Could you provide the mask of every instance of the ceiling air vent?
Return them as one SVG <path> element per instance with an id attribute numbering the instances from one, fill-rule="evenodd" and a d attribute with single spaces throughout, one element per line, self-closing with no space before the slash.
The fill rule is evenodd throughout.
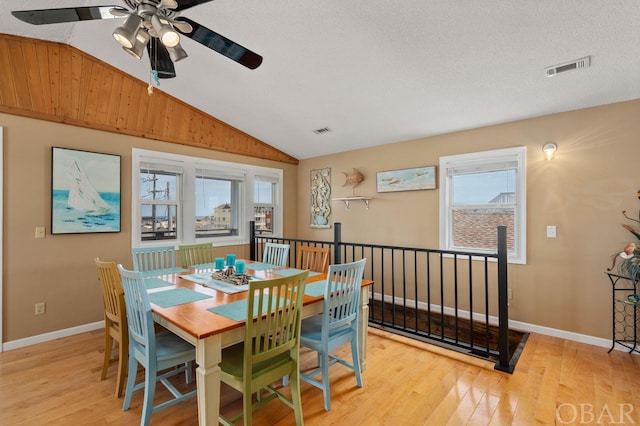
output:
<path id="1" fill-rule="evenodd" d="M 322 134 L 327 133 L 332 131 L 331 129 L 327 127 L 323 127 L 324 128 L 317 129 L 312 131 L 317 134 Z"/>
<path id="2" fill-rule="evenodd" d="M 545 72 L 547 77 L 551 77 L 561 73 L 572 71 L 583 68 L 588 68 L 590 65 L 590 56 L 580 58 L 572 61 L 557 65 L 545 68 Z"/>

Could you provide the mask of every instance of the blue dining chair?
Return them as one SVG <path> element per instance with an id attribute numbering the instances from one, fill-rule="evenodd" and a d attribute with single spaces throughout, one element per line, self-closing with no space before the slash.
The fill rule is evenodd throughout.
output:
<path id="1" fill-rule="evenodd" d="M 190 365 L 195 359 L 195 350 L 194 346 L 169 331 L 156 334 L 150 305 L 145 284 L 141 272 L 125 270 L 122 265 L 118 265 L 122 286 L 124 290 L 129 332 L 129 356 L 128 375 L 123 406 L 123 411 L 127 411 L 130 406 L 133 392 L 144 388 L 144 397 L 140 424 L 145 426 L 149 425 L 151 414 L 196 395 L 196 389 L 184 394 L 177 390 L 174 385 L 169 382 L 168 378 L 186 371 L 188 384 L 192 381 Z M 153 404 L 156 382 L 160 381 L 172 394 L 174 398 L 154 406 Z M 138 363 L 145 368 L 145 380 L 139 383 L 135 384 Z"/>
<path id="2" fill-rule="evenodd" d="M 366 258 L 355 262 L 329 266 L 322 313 L 302 320 L 300 345 L 316 351 L 318 355 L 318 367 L 307 373 L 301 373 L 299 378 L 323 390 L 325 411 L 330 411 L 330 387 L 328 370 L 331 365 L 339 363 L 355 371 L 357 386 L 362 387 L 362 381 L 359 356 L 358 337 L 358 323 L 361 285 Z M 331 354 L 334 350 L 350 342 L 352 362 L 349 362 Z M 322 374 L 319 380 L 314 378 L 318 374 Z"/>
<path id="3" fill-rule="evenodd" d="M 290 246 L 289 244 L 280 244 L 268 242 L 264 244 L 263 258 L 262 262 L 265 263 L 278 266 L 287 266 L 289 254 Z"/>
<path id="4" fill-rule="evenodd" d="M 174 246 L 162 246 L 158 247 L 154 247 L 132 248 L 133 267 L 135 271 L 145 272 L 157 270 L 165 270 L 170 271 L 176 269 L 176 251 Z"/>

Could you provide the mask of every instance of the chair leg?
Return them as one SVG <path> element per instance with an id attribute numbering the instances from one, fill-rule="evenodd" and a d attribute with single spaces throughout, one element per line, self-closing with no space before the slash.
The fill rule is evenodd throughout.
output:
<path id="1" fill-rule="evenodd" d="M 324 399 L 324 407 L 326 411 L 330 411 L 330 395 L 329 372 L 329 360 L 328 353 L 322 354 L 321 355 L 319 351 L 319 361 L 320 363 L 322 387 Z"/>
<path id="2" fill-rule="evenodd" d="M 110 362 L 111 354 L 113 346 L 113 339 L 110 333 L 110 323 L 105 321 L 105 350 L 102 369 L 101 376 L 101 380 L 104 380 L 106 378 L 107 372 Z"/>
<path id="3" fill-rule="evenodd" d="M 354 367 L 354 371 L 356 376 L 357 387 L 363 387 L 362 381 L 360 363 L 359 354 L 358 339 L 357 334 L 355 331 L 352 335 L 351 346 L 352 358 L 352 362 Z"/>
<path id="4" fill-rule="evenodd" d="M 185 363 L 186 370 L 185 368 L 185 376 L 186 384 L 188 384 L 192 383 L 193 379 L 193 366 L 194 362 L 193 361 Z"/>
<path id="5" fill-rule="evenodd" d="M 245 426 L 252 426 L 252 395 L 248 387 L 243 394 L 243 421 Z"/>
<path id="6" fill-rule="evenodd" d="M 133 355 L 129 353 L 128 371 L 127 384 L 126 383 L 125 397 L 123 403 L 123 411 L 129 410 L 131 400 L 134 389 L 137 369 L 137 361 Z"/>
<path id="7" fill-rule="evenodd" d="M 300 387 L 299 367 L 296 367 L 296 369 L 289 378 L 290 387 L 291 391 L 291 395 L 293 406 L 296 423 L 299 426 L 303 425 L 302 407 Z"/>
<path id="8" fill-rule="evenodd" d="M 116 397 L 118 398 L 122 396 L 122 394 L 125 382 L 125 377 L 127 376 L 128 356 L 128 347 L 124 346 L 122 340 L 122 334 L 120 337 L 121 340 L 118 343 L 119 349 L 119 353 L 118 368 L 116 390 Z"/>
<path id="9" fill-rule="evenodd" d="M 142 410 L 141 422 L 141 426 L 148 426 L 150 422 L 150 418 L 153 411 L 153 405 L 155 393 L 156 382 L 156 378 L 157 372 L 149 365 L 145 370 L 145 377 L 144 396 Z"/>

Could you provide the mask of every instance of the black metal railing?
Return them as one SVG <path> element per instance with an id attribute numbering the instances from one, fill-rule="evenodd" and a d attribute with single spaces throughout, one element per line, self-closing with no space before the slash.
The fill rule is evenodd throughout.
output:
<path id="1" fill-rule="evenodd" d="M 341 223 L 334 223 L 334 241 L 325 241 L 257 236 L 251 221 L 250 251 L 252 260 L 261 260 L 265 242 L 290 243 L 289 265 L 296 266 L 299 245 L 307 245 L 332 248 L 332 263 L 337 264 L 368 258 L 364 278 L 374 280 L 369 307 L 369 325 L 421 340 L 426 341 L 495 360 L 497 370 L 513 372 L 509 357 L 508 327 L 506 227 L 500 226 L 497 231 L 498 245 L 497 253 L 478 253 L 345 242 L 341 240 Z"/>

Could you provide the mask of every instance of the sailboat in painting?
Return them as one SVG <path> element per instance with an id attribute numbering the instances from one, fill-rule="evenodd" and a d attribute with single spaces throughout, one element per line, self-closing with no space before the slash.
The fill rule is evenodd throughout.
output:
<path id="1" fill-rule="evenodd" d="M 69 179 L 69 193 L 67 202 L 69 206 L 89 214 L 103 215 L 109 212 L 111 208 L 103 198 L 99 194 L 93 186 L 85 172 L 81 168 L 77 161 L 73 160 L 70 164 L 67 171 Z"/>

